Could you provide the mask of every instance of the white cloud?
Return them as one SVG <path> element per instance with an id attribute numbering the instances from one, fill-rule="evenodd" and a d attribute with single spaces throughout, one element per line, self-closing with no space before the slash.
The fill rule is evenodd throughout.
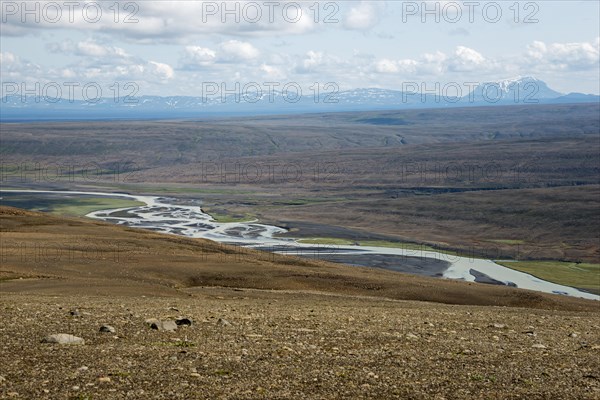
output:
<path id="1" fill-rule="evenodd" d="M 98 57 L 103 57 L 109 54 L 109 50 L 107 47 L 101 46 L 95 43 L 91 42 L 78 42 L 76 49 L 77 54 L 85 56 Z"/>
<path id="2" fill-rule="evenodd" d="M 481 70 L 486 67 L 485 65 L 487 61 L 486 59 L 482 54 L 475 50 L 464 46 L 457 46 L 454 55 L 449 60 L 448 66 L 450 70 L 458 72 L 465 72 L 477 70 Z"/>
<path id="3" fill-rule="evenodd" d="M 220 51 L 221 53 L 219 59 L 226 62 L 244 61 L 252 60 L 258 58 L 260 52 L 253 45 L 249 43 L 236 40 L 230 40 L 220 44 Z"/>
<path id="4" fill-rule="evenodd" d="M 202 47 L 198 46 L 186 46 L 184 50 L 184 54 L 181 62 L 183 65 L 184 69 L 196 69 L 199 67 L 206 67 L 212 65 L 217 60 L 217 55 L 215 51 L 209 48 Z"/>
<path id="5" fill-rule="evenodd" d="M 377 62 L 375 68 L 377 72 L 382 73 L 397 73 L 399 70 L 398 66 L 396 65 L 395 61 L 387 59 L 382 59 Z"/>
<path id="6" fill-rule="evenodd" d="M 261 71 L 265 73 L 266 77 L 271 80 L 280 80 L 285 78 L 286 74 L 279 68 L 271 65 L 263 64 L 262 64 L 260 68 Z"/>
<path id="7" fill-rule="evenodd" d="M 82 41 L 75 43 L 69 40 L 61 43 L 51 43 L 47 45 L 48 50 L 54 53 L 71 54 L 83 57 L 108 59 L 106 58 L 124 58 L 131 57 L 122 48 L 104 45 L 91 40 Z"/>
<path id="8" fill-rule="evenodd" d="M 2 34 L 8 36 L 21 36 L 36 35 L 44 31 L 74 31 L 97 32 L 128 41 L 150 44 L 160 43 L 187 43 L 208 34 L 223 34 L 243 37 L 254 36 L 271 36 L 276 33 L 297 35 L 312 31 L 322 26 L 314 21 L 313 12 L 309 9 L 313 3 L 301 4 L 301 17 L 297 22 L 285 18 L 293 18 L 293 9 L 298 2 L 286 1 L 272 3 L 247 0 L 225 3 L 227 2 L 162 0 L 132 2 L 127 0 L 74 2 L 69 8 L 52 0 L 37 0 L 35 6 L 42 10 L 57 3 L 62 10 L 62 17 L 52 21 L 53 15 L 36 20 L 34 15 L 23 21 L 19 11 L 20 1 L 17 5 L 17 12 L 6 16 L 6 22 L 2 22 Z M 260 16 L 257 22 L 254 18 L 253 4 L 258 5 Z M 99 20 L 93 21 L 96 6 L 101 8 Z M 225 11 L 237 7 L 238 17 Z M 287 14 L 283 11 L 288 4 L 295 6 L 289 8 Z M 215 6 L 217 12 L 213 13 L 208 10 Z M 83 6 L 89 7 L 93 4 L 92 8 L 84 11 Z"/>
<path id="9" fill-rule="evenodd" d="M 60 75 L 62 78 L 71 79 L 76 77 L 78 75 L 70 68 L 65 68 L 60 71 Z"/>
<path id="10" fill-rule="evenodd" d="M 0 52 L 0 66 L 9 66 L 17 63 L 18 61 L 18 57 L 12 53 L 10 52 Z"/>
<path id="11" fill-rule="evenodd" d="M 392 60 L 383 58 L 375 63 L 375 71 L 379 73 L 389 74 L 393 74 L 401 72 L 405 73 L 409 73 L 414 72 L 418 64 L 416 60 L 407 59 L 403 60 Z"/>
<path id="12" fill-rule="evenodd" d="M 600 54 L 600 38 L 596 38 L 593 42 L 556 43 L 547 44 L 541 41 L 535 41 L 528 46 L 527 55 L 539 64 L 543 63 L 554 69 L 573 70 L 593 68 L 599 66 Z"/>
<path id="13" fill-rule="evenodd" d="M 307 52 L 305 57 L 301 60 L 300 65 L 296 68 L 297 72 L 304 73 L 316 71 L 317 67 L 318 67 L 324 63 L 324 55 L 322 52 L 318 52 L 311 50 Z"/>
<path id="14" fill-rule="evenodd" d="M 167 64 L 154 61 L 149 61 L 150 70 L 152 74 L 156 76 L 162 80 L 168 80 L 174 78 L 174 71 L 171 66 Z"/>
<path id="15" fill-rule="evenodd" d="M 347 29 L 362 30 L 367 30 L 377 25 L 380 19 L 380 13 L 383 8 L 381 2 L 367 1 L 361 1 L 354 7 L 350 8 L 345 17 L 344 25 Z"/>

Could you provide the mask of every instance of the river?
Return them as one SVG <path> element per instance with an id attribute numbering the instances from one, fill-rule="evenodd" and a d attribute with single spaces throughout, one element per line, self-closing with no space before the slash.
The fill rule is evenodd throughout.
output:
<path id="1" fill-rule="evenodd" d="M 318 245 L 298 243 L 294 238 L 279 238 L 275 235 L 285 233 L 285 229 L 275 226 L 261 224 L 256 221 L 223 223 L 215 221 L 212 217 L 202 211 L 199 200 L 183 200 L 169 197 L 147 196 L 116 193 L 68 191 L 18 190 L 1 190 L 2 193 L 56 194 L 120 198 L 124 198 L 144 203 L 143 206 L 89 212 L 87 217 L 122 225 L 195 238 L 204 238 L 224 243 L 269 250 L 276 252 L 311 257 L 347 259 L 352 264 L 352 258 L 361 259 L 391 257 L 399 265 L 403 262 L 410 265 L 416 259 L 429 260 L 429 265 L 440 265 L 439 260 L 443 261 L 440 275 L 444 278 L 474 282 L 484 276 L 486 280 L 526 289 L 598 300 L 599 296 L 570 287 L 553 283 L 500 265 L 491 260 L 450 255 L 441 252 L 396 248 L 361 246 Z"/>

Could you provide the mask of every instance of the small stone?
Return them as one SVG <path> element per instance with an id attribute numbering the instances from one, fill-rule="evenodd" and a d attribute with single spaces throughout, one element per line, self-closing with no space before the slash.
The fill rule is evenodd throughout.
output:
<path id="1" fill-rule="evenodd" d="M 410 333 L 409 332 L 406 336 L 407 339 L 412 340 L 417 340 L 419 337 L 417 335 Z"/>
<path id="2" fill-rule="evenodd" d="M 165 321 L 161 321 L 155 322 L 151 324 L 151 328 L 156 330 L 163 331 L 174 331 L 177 329 L 177 325 L 174 321 L 170 320 L 163 320 Z"/>
<path id="3" fill-rule="evenodd" d="M 0 375 L 0 383 L 2 383 L 6 381 L 6 378 Z"/>
<path id="4" fill-rule="evenodd" d="M 175 320 L 176 325 L 181 326 L 191 326 L 192 324 L 192 320 L 188 318 L 181 318 Z"/>
<path id="5" fill-rule="evenodd" d="M 576 338 L 578 337 L 578 334 L 574 332 L 572 333 L 571 334 L 570 332 L 569 337 Z"/>
<path id="6" fill-rule="evenodd" d="M 201 377 L 201 374 L 200 374 L 196 372 L 192 373 L 189 375 L 192 377 L 198 378 Z"/>
<path id="7" fill-rule="evenodd" d="M 80 344 L 83 345 L 85 343 L 84 339 L 68 334 L 60 333 L 58 334 L 53 334 L 46 337 L 42 340 L 42 343 L 69 344 L 78 345 Z"/>
<path id="8" fill-rule="evenodd" d="M 534 344 L 533 343 L 532 348 L 541 349 L 546 349 L 546 346 L 542 344 Z"/>
<path id="9" fill-rule="evenodd" d="M 109 325 L 102 325 L 99 330 L 99 332 L 108 333 L 114 333 L 116 332 L 115 328 Z"/>
<path id="10" fill-rule="evenodd" d="M 490 324 L 489 327 L 492 327 L 498 329 L 506 329 L 507 327 L 507 325 L 498 323 L 493 323 L 495 324 Z"/>
<path id="11" fill-rule="evenodd" d="M 106 383 L 111 382 L 111 378 L 106 376 L 103 376 L 98 378 L 98 382 L 102 383 Z"/>
<path id="12" fill-rule="evenodd" d="M 523 332 L 524 333 L 529 333 L 533 334 L 534 333 L 534 329 L 536 329 L 532 326 L 527 326 Z"/>
<path id="13" fill-rule="evenodd" d="M 231 324 L 230 322 L 224 319 L 220 318 L 219 318 L 217 322 L 218 325 L 225 326 L 230 326 Z"/>
<path id="14" fill-rule="evenodd" d="M 72 386 L 71 389 L 75 391 L 77 391 L 81 388 L 79 386 L 75 385 L 76 386 Z"/>
<path id="15" fill-rule="evenodd" d="M 74 317 L 80 317 L 81 315 L 81 314 L 78 309 L 74 309 L 70 311 L 70 315 Z"/>
<path id="16" fill-rule="evenodd" d="M 80 372 L 84 372 L 88 371 L 89 368 L 86 366 L 82 366 L 78 368 L 77 371 Z"/>

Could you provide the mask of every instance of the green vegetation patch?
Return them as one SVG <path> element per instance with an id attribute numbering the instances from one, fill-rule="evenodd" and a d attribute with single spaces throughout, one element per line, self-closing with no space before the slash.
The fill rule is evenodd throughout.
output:
<path id="1" fill-rule="evenodd" d="M 600 264 L 586 263 L 580 263 L 556 261 L 522 261 L 508 262 L 504 261 L 497 263 L 509 268 L 530 274 L 544 280 L 563 285 L 582 289 L 600 295 Z"/>
<path id="2" fill-rule="evenodd" d="M 256 218 L 250 214 L 236 214 L 232 215 L 212 212 L 204 210 L 206 212 L 217 222 L 222 223 L 246 222 L 254 221 Z"/>
<path id="3" fill-rule="evenodd" d="M 91 212 L 95 211 L 111 209 L 135 207 L 144 205 L 144 203 L 122 198 L 96 197 L 81 197 L 77 196 L 73 197 L 60 195 L 51 195 L 27 193 L 20 193 L 17 195 L 13 194 L 7 195 L 3 194 L 1 204 L 34 211 L 48 212 L 55 215 L 66 216 L 84 216 Z"/>
<path id="4" fill-rule="evenodd" d="M 356 245 L 357 242 L 350 240 L 346 239 L 334 238 L 308 238 L 306 239 L 298 239 L 296 242 L 306 244 L 314 244 L 335 245 Z"/>
<path id="5" fill-rule="evenodd" d="M 92 212 L 101 210 L 123 208 L 135 207 L 144 205 L 144 203 L 130 200 L 122 199 L 98 198 L 88 198 L 84 199 L 69 199 L 69 201 L 64 204 L 53 207 L 50 211 L 52 214 L 70 216 L 84 216 Z"/>

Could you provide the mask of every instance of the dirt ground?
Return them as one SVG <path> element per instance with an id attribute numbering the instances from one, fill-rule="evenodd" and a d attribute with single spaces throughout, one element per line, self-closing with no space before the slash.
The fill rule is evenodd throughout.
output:
<path id="1" fill-rule="evenodd" d="M 240 289 L 195 288 L 188 291 L 188 297 L 60 296 L 3 293 L 0 355 L 4 361 L 0 368 L 0 397 L 31 399 L 359 399 L 597 399 L 600 395 L 600 338 L 597 314 L 493 307 L 461 306 L 300 292 L 280 292 Z M 148 318 L 173 319 L 185 316 L 193 321 L 192 326 L 180 326 L 175 332 L 161 332 L 151 329 L 145 322 Z M 85 339 L 84 345 L 41 344 L 43 337 L 54 333 L 68 333 Z M 102 323 L 115 327 L 115 333 L 99 333 Z M 75 308 L 81 316 L 70 315 Z"/>

